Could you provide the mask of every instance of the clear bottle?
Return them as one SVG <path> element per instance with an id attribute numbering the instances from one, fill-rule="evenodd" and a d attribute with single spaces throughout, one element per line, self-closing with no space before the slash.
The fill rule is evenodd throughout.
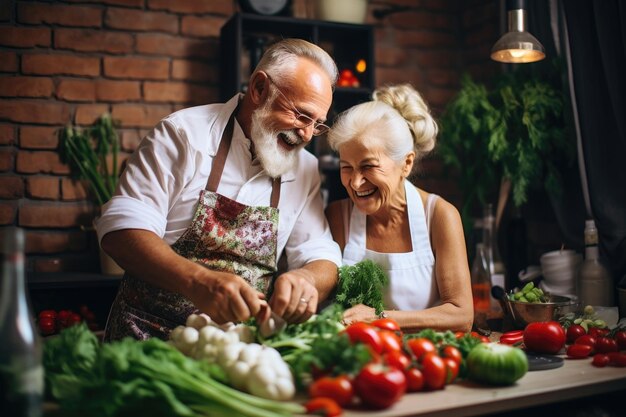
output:
<path id="1" fill-rule="evenodd" d="M 505 268 L 498 249 L 498 241 L 497 236 L 496 223 L 492 204 L 486 204 L 483 213 L 483 233 L 482 240 L 485 251 L 485 256 L 490 274 L 492 285 L 496 285 L 505 288 Z M 495 310 L 499 309 L 499 305 L 496 299 L 491 297 L 491 308 Z"/>
<path id="2" fill-rule="evenodd" d="M 491 289 L 492 283 L 484 245 L 483 243 L 476 244 L 476 251 L 471 270 L 471 284 L 473 300 L 474 314 L 474 323 L 476 327 L 487 328 L 486 322 L 487 316 L 491 308 Z"/>
<path id="3" fill-rule="evenodd" d="M 581 306 L 591 305 L 594 306 L 614 306 L 613 281 L 609 271 L 599 260 L 599 251 L 598 246 L 599 242 L 598 235 L 594 220 L 586 220 L 584 233 L 585 247 L 585 258 L 578 271 L 577 290 Z"/>
<path id="4" fill-rule="evenodd" d="M 42 345 L 31 315 L 26 290 L 24 263 L 24 232 L 18 228 L 6 228 L 4 232 L 2 243 L 3 261 L 0 300 L 0 394 L 2 415 L 14 417 L 38 417 L 42 415 L 44 375 L 42 364 Z"/>

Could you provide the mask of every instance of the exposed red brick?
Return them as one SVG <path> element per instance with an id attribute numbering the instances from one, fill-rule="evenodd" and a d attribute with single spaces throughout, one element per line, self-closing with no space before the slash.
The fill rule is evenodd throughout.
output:
<path id="1" fill-rule="evenodd" d="M 191 57 L 206 58 L 218 56 L 219 46 L 218 42 L 209 42 L 205 40 L 193 39 L 161 34 L 137 34 L 136 47 L 139 53 L 179 58 L 182 57 Z"/>
<path id="2" fill-rule="evenodd" d="M 183 16 L 181 23 L 181 32 L 183 35 L 199 37 L 215 37 L 219 38 L 221 27 L 225 24 L 226 20 L 225 18 L 221 18 L 210 16 L 195 16 L 191 15 L 189 16 Z"/>
<path id="3" fill-rule="evenodd" d="M 16 160 L 16 172 L 27 174 L 45 173 L 50 174 L 64 174 L 66 175 L 70 173 L 69 167 L 61 161 L 60 156 L 57 152 L 43 151 L 19 151 Z"/>
<path id="4" fill-rule="evenodd" d="M 457 88 L 460 84 L 461 77 L 458 71 L 453 70 L 437 69 L 439 70 L 427 71 L 427 78 L 428 82 L 436 86 L 441 86 Z"/>
<path id="5" fill-rule="evenodd" d="M 39 176 L 31 176 L 26 178 L 26 193 L 29 198 L 49 200 L 58 200 L 60 195 L 59 186 L 59 177 Z"/>
<path id="6" fill-rule="evenodd" d="M 423 78 L 420 72 L 414 69 L 400 68 L 395 67 L 393 68 L 388 68 L 377 68 L 376 77 L 376 82 L 378 86 L 388 84 L 392 84 L 400 82 L 410 83 L 419 90 L 423 80 Z"/>
<path id="7" fill-rule="evenodd" d="M 395 29 L 412 29 L 416 28 L 423 29 L 435 29 L 452 30 L 456 27 L 455 16 L 448 13 L 435 13 L 423 11 L 409 11 L 407 12 L 394 14 L 388 17 L 388 18 Z"/>
<path id="8" fill-rule="evenodd" d="M 438 50 L 429 51 L 425 51 L 417 50 L 415 53 L 420 68 L 438 69 L 443 68 L 454 68 L 456 63 L 455 56 L 448 51 Z"/>
<path id="9" fill-rule="evenodd" d="M 101 101 L 123 102 L 141 100 L 141 90 L 139 81 L 118 81 L 100 80 L 96 82 L 96 100 Z"/>
<path id="10" fill-rule="evenodd" d="M 20 23 L 33 24 L 57 24 L 67 26 L 94 27 L 100 27 L 102 20 L 102 11 L 98 8 L 87 6 L 66 5 L 55 3 L 51 4 L 35 3 L 29 3 L 19 2 L 17 12 L 17 18 Z"/>
<path id="11" fill-rule="evenodd" d="M 17 143 L 16 139 L 15 130 L 14 126 L 6 124 L 0 124 L 0 145 L 11 145 Z"/>
<path id="12" fill-rule="evenodd" d="M 408 55 L 405 49 L 390 46 L 388 47 L 380 48 L 376 48 L 376 61 L 377 65 L 384 66 L 400 66 L 406 64 L 408 59 Z"/>
<path id="13" fill-rule="evenodd" d="M 204 62 L 193 61 L 189 60 L 176 59 L 172 61 L 172 78 L 176 80 L 208 82 L 212 84 L 219 84 L 219 70 L 217 66 L 204 63 Z"/>
<path id="14" fill-rule="evenodd" d="M 115 78 L 124 78 L 144 80 L 144 79 L 157 80 L 166 80 L 169 76 L 169 60 L 164 59 L 131 58 L 121 57 L 104 57 L 104 75 Z"/>
<path id="15" fill-rule="evenodd" d="M 0 172 L 4 172 L 13 170 L 16 151 L 10 148 L 6 149 L 0 148 Z"/>
<path id="16" fill-rule="evenodd" d="M 0 96 L 9 97 L 50 97 L 54 88 L 53 82 L 50 78 L 38 77 L 6 76 L 0 77 Z"/>
<path id="17" fill-rule="evenodd" d="M 493 24 L 497 22 L 498 10 L 499 7 L 498 2 L 481 2 L 481 4 L 474 5 L 473 7 L 468 7 L 463 14 L 463 26 L 467 29 L 472 27 L 487 26 L 497 27 L 498 26 Z"/>
<path id="18" fill-rule="evenodd" d="M 70 101 L 93 101 L 96 97 L 96 86 L 94 81 L 74 79 L 62 79 L 57 86 L 56 92 L 56 96 L 58 99 Z"/>
<path id="19" fill-rule="evenodd" d="M 453 34 L 446 32 L 424 31 L 420 31 L 396 30 L 395 33 L 396 44 L 401 47 L 423 47 L 427 48 L 442 47 L 453 47 L 458 44 L 457 40 Z"/>
<path id="20" fill-rule="evenodd" d="M 22 56 L 22 71 L 27 74 L 58 75 L 96 76 L 100 74 L 100 58 L 88 57 L 82 57 L 70 55 L 54 54 L 27 54 Z"/>
<path id="21" fill-rule="evenodd" d="M 88 247 L 88 241 L 86 233 L 82 232 L 67 232 L 27 231 L 25 237 L 25 251 L 27 254 L 38 253 L 49 253 L 72 252 L 83 250 Z"/>
<path id="22" fill-rule="evenodd" d="M 140 142 L 144 135 L 136 130 L 123 130 L 120 135 L 120 143 L 121 149 L 127 151 L 132 152 L 137 149 Z"/>
<path id="23" fill-rule="evenodd" d="M 475 46 L 484 44 L 488 44 L 490 48 L 496 41 L 500 36 L 498 32 L 497 28 L 487 25 L 483 25 L 467 34 L 464 39 L 465 45 L 470 46 Z"/>
<path id="24" fill-rule="evenodd" d="M 139 8 L 143 8 L 145 0 L 66 0 L 67 2 L 90 3 L 97 3 L 113 5 L 130 7 Z"/>
<path id="25" fill-rule="evenodd" d="M 123 29 L 135 31 L 150 31 L 178 33 L 178 16 L 166 13 L 158 12 L 153 12 L 142 10 L 135 10 L 123 8 L 107 8 L 104 20 L 106 27 L 116 29 Z"/>
<path id="26" fill-rule="evenodd" d="M 133 44 L 132 34 L 100 30 L 80 29 L 68 29 L 60 28 L 55 30 L 54 43 L 56 49 L 65 49 L 83 52 L 103 52 L 115 54 L 123 54 L 132 52 Z"/>
<path id="27" fill-rule="evenodd" d="M 93 208 L 90 204 L 84 203 L 37 202 L 26 202 L 20 208 L 18 215 L 18 223 L 20 226 L 33 227 L 46 227 L 59 228 L 76 227 L 85 223 L 86 219 L 93 218 Z"/>
<path id="28" fill-rule="evenodd" d="M 209 13 L 225 15 L 231 15 L 234 11 L 233 2 L 229 1 L 201 0 L 179 0 L 175 1 L 167 0 L 148 0 L 148 8 L 156 10 L 166 10 L 172 12 L 179 13 L 200 14 Z"/>
<path id="29" fill-rule="evenodd" d="M 16 72 L 18 69 L 18 62 L 17 53 L 10 51 L 0 51 L 0 72 Z"/>
<path id="30" fill-rule="evenodd" d="M 105 104 L 95 104 L 91 105 L 81 105 L 77 106 L 74 120 L 75 124 L 80 125 L 90 125 L 94 123 L 102 114 L 109 112 L 109 106 Z"/>
<path id="31" fill-rule="evenodd" d="M 84 200 L 88 199 L 89 195 L 88 189 L 89 187 L 85 181 L 68 178 L 62 178 L 61 183 L 61 196 L 62 200 L 66 201 L 71 200 Z"/>
<path id="32" fill-rule="evenodd" d="M 6 1 L 2 3 L 2 7 L 0 7 L 0 22 L 8 22 L 10 21 L 13 14 L 14 2 L 10 2 Z"/>
<path id="33" fill-rule="evenodd" d="M 161 102 L 184 103 L 192 102 L 207 101 L 214 96 L 211 88 L 180 82 L 168 82 L 164 83 L 158 82 L 144 82 L 144 97 L 147 102 Z"/>
<path id="34" fill-rule="evenodd" d="M 51 30 L 46 28 L 14 27 L 6 26 L 0 28 L 0 45 L 20 48 L 49 47 L 51 44 Z"/>
<path id="35" fill-rule="evenodd" d="M 24 126 L 20 128 L 20 138 L 19 142 L 21 148 L 30 149 L 56 149 L 59 142 L 58 136 L 60 127 L 44 127 Z"/>
<path id="36" fill-rule="evenodd" d="M 22 198 L 24 195 L 24 179 L 20 176 L 10 175 L 12 176 L 0 176 L 0 199 L 9 199 L 9 200 Z"/>
<path id="37" fill-rule="evenodd" d="M 6 119 L 15 122 L 44 124 L 66 124 L 69 120 L 69 107 L 64 103 L 18 100 L 12 100 L 10 101 L 0 101 L 0 119 Z"/>
<path id="38" fill-rule="evenodd" d="M 453 99 L 457 92 L 454 88 L 446 88 L 432 87 L 425 93 L 425 97 L 427 101 L 434 109 L 443 110 L 449 102 Z"/>
<path id="39" fill-rule="evenodd" d="M 16 218 L 17 210 L 17 206 L 16 202 L 0 201 L 0 225 L 9 225 L 14 224 Z"/>
<path id="40" fill-rule="evenodd" d="M 140 127 L 151 128 L 163 118 L 171 113 L 172 111 L 170 106 L 129 105 L 123 104 L 113 106 L 112 117 L 115 119 L 120 121 L 123 127 Z"/>

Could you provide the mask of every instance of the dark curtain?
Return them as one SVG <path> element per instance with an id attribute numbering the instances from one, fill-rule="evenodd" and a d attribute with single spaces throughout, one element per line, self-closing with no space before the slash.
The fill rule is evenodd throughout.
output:
<path id="1" fill-rule="evenodd" d="M 599 232 L 601 260 L 609 267 L 616 282 L 626 275 L 626 2 L 619 0 L 561 0 L 568 31 L 576 106 L 582 142 L 582 150 L 588 183 L 591 211 L 587 216 L 594 219 Z"/>

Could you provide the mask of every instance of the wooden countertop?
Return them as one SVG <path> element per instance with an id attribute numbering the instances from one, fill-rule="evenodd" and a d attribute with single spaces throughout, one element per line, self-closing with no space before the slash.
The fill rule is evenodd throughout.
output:
<path id="1" fill-rule="evenodd" d="M 591 365 L 591 358 L 576 360 L 566 358 L 561 368 L 529 372 L 514 385 L 507 387 L 491 387 L 464 381 L 446 386 L 444 390 L 432 392 L 422 392 L 407 394 L 398 403 L 386 410 L 373 412 L 369 411 L 345 410 L 343 417 L 369 416 L 386 417 L 415 416 L 453 416 L 457 417 L 481 415 L 542 405 L 626 389 L 626 368 L 611 367 L 597 368 Z"/>

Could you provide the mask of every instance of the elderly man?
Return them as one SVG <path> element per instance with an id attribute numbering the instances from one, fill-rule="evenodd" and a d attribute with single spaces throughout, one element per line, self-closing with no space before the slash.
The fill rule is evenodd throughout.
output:
<path id="1" fill-rule="evenodd" d="M 309 318 L 336 283 L 341 256 L 338 246 L 333 241 L 323 213 L 317 160 L 302 148 L 315 136 L 329 129 L 324 123 L 332 100 L 332 90 L 337 78 L 337 68 L 331 57 L 320 48 L 304 40 L 285 39 L 268 48 L 249 80 L 248 91 L 224 103 L 207 105 L 181 110 L 163 119 L 141 143 L 130 159 L 115 196 L 105 205 L 97 229 L 102 248 L 126 271 L 110 313 L 105 338 L 111 340 L 129 335 L 141 339 L 153 336 L 166 338 L 170 330 L 195 311 L 205 312 L 217 322 L 242 321 L 254 316 L 263 323 L 272 312 L 290 322 L 300 322 Z M 276 276 L 277 260 L 283 252 L 290 270 Z"/>

